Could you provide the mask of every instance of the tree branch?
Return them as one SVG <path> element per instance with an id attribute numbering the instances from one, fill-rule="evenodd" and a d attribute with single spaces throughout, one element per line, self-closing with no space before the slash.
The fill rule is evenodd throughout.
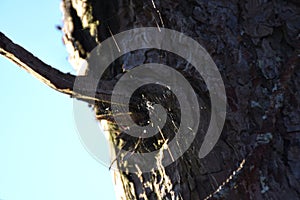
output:
<path id="1" fill-rule="evenodd" d="M 50 87 L 62 93 L 69 95 L 78 99 L 83 100 L 89 103 L 93 103 L 95 101 L 109 102 L 112 89 L 114 84 L 113 81 L 102 81 L 100 86 L 105 86 L 100 88 L 107 88 L 105 89 L 97 89 L 96 93 L 90 91 L 89 82 L 87 77 L 83 76 L 79 76 L 77 77 L 68 73 L 64 73 L 56 69 L 45 63 L 36 57 L 31 53 L 25 49 L 18 45 L 14 43 L 1 32 L 0 33 L 0 54 L 12 61 L 38 79 Z M 74 92 L 73 87 L 76 79 L 82 79 L 81 83 L 82 82 L 86 82 L 86 87 L 79 92 Z"/>

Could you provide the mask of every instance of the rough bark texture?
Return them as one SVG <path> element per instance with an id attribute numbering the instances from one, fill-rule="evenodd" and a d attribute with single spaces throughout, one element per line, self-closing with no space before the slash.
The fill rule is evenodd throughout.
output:
<path id="1" fill-rule="evenodd" d="M 121 184 L 120 199 L 188 199 L 300 199 L 300 70 L 299 65 L 300 43 L 300 3 L 296 0 L 285 1 L 273 0 L 231 0 L 227 1 L 215 0 L 154 0 L 158 13 L 151 1 L 131 0 L 63 0 L 62 8 L 64 15 L 64 40 L 70 52 L 70 58 L 75 65 L 87 57 L 90 51 L 99 43 L 113 34 L 136 27 L 153 26 L 162 26 L 182 32 L 198 41 L 210 54 L 217 65 L 225 83 L 228 102 L 226 122 L 220 140 L 210 154 L 203 159 L 198 159 L 198 152 L 208 123 L 201 128 L 193 144 L 185 154 L 171 165 L 148 173 L 137 173 L 115 172 L 116 184 Z M 141 50 L 125 56 L 114 63 L 104 78 L 108 80 L 114 79 L 123 73 L 123 69 L 129 69 L 142 63 L 157 62 L 166 63 L 181 71 L 189 80 L 198 93 L 203 105 L 209 107 L 208 91 L 198 75 L 184 61 L 160 51 L 148 50 Z M 118 129 L 109 117 L 109 104 L 102 103 L 95 106 L 97 115 L 106 117 L 112 145 L 117 149 L 134 147 Z M 150 144 L 145 141 L 133 141 L 141 146 L 139 151 L 145 151 Z M 92 76 L 97 70 L 90 67 L 87 73 Z M 173 126 L 166 131 L 172 132 Z M 207 121 L 208 115 L 202 118 Z M 117 163 L 119 167 L 125 163 Z M 169 106 L 175 106 L 175 102 Z"/>

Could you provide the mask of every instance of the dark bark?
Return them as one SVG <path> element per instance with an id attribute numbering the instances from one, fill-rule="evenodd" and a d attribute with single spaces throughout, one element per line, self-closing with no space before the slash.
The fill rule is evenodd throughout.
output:
<path id="1" fill-rule="evenodd" d="M 69 95 L 74 98 L 94 104 L 94 102 L 110 102 L 111 94 L 113 86 L 116 82 L 113 80 L 108 81 L 102 80 L 98 82 L 98 87 L 96 91 L 91 91 L 92 85 L 96 82 L 92 79 L 84 75 L 80 76 L 75 76 L 69 73 L 64 73 L 56 69 L 45 63 L 38 58 L 22 47 L 16 44 L 0 32 L 0 54 L 2 55 L 19 66 L 51 88 L 59 92 Z M 74 88 L 75 79 L 79 85 L 80 83 L 81 88 L 76 90 Z"/>
<path id="2" fill-rule="evenodd" d="M 193 199 L 296 199 L 300 199 L 300 98 L 299 89 L 300 83 L 299 56 L 300 7 L 298 1 L 270 1 L 234 0 L 226 1 L 210 0 L 174 0 L 154 1 L 159 13 L 154 8 L 151 1 L 129 0 L 110 1 L 102 0 L 75 1 L 63 0 L 65 44 L 74 48 L 70 49 L 71 58 L 76 61 L 81 58 L 85 59 L 96 45 L 113 34 L 136 27 L 155 26 L 164 26 L 184 33 L 193 38 L 206 48 L 216 63 L 225 83 L 228 101 L 226 122 L 220 140 L 207 157 L 199 160 L 198 153 L 207 124 L 203 126 L 189 150 L 173 164 L 148 173 L 136 173 L 116 172 L 116 177 L 122 185 L 124 192 L 121 196 L 125 199 Z M 122 65 L 129 69 L 142 63 L 153 62 L 166 63 L 183 72 L 198 93 L 203 105 L 209 106 L 208 92 L 197 74 L 195 74 L 192 67 L 185 68 L 185 62 L 159 51 L 141 50 L 125 56 L 114 63 L 104 78 L 110 80 L 123 72 Z M 131 147 L 136 145 L 128 143 L 126 136 L 115 125 L 113 119 L 107 118 L 111 125 L 109 129 L 112 143 L 116 150 L 124 144 Z M 110 105 L 100 103 L 96 105 L 96 115 L 107 116 Z M 97 73 L 97 69 L 90 67 L 87 73 L 92 76 Z M 143 141 L 140 145 L 148 148 L 149 144 Z M 124 164 L 119 162 L 118 167 L 124 167 Z M 203 116 L 204 121 L 210 118 Z M 175 129 L 171 126 L 169 132 Z"/>
<path id="3" fill-rule="evenodd" d="M 74 82 L 76 77 L 70 74 L 65 74 L 50 66 L 46 64 L 37 58 L 25 49 L 14 43 L 2 33 L 0 31 L 0 54 L 1 54 L 24 69 L 43 82 L 52 88 L 63 93 L 71 95 L 72 93 Z"/>

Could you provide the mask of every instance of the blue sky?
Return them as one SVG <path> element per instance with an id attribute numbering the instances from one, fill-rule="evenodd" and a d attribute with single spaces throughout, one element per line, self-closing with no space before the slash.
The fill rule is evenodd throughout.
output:
<path id="1" fill-rule="evenodd" d="M 0 64 L 1 68 L 0 79 L 1 99 L 0 112 L 0 200 L 64 200 L 68 199 L 77 200 L 115 199 L 111 174 L 106 166 L 101 165 L 84 148 L 77 133 L 73 115 L 73 100 L 67 96 L 54 91 L 35 79 L 28 73 L 6 59 L 0 55 Z M 75 73 L 67 60 L 67 53 L 62 41 L 62 33 L 54 27 L 61 24 L 61 13 L 59 8 L 60 0 L 39 1 L 29 0 L 24 1 L 8 0 L 1 0 L 0 7 L 0 31 L 44 61 L 62 71 Z"/>

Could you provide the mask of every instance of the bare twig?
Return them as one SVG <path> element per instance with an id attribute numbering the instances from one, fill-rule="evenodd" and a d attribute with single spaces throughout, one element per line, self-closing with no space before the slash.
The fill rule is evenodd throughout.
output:
<path id="1" fill-rule="evenodd" d="M 95 101 L 100 101 L 109 102 L 112 88 L 113 88 L 113 81 L 102 81 L 100 85 L 104 85 L 103 89 L 98 89 L 98 87 L 96 92 L 92 92 L 89 86 L 89 82 L 87 77 L 83 76 L 79 76 L 77 77 L 68 73 L 64 73 L 56 69 L 45 63 L 28 51 L 20 46 L 14 43 L 1 32 L 0 33 L 0 54 L 12 61 L 38 79 L 50 87 L 60 92 L 85 101 L 91 103 Z M 73 88 L 76 78 L 77 80 L 82 79 L 80 82 L 85 82 L 86 87 L 79 89 L 81 90 L 75 92 Z"/>
<path id="2" fill-rule="evenodd" d="M 70 74 L 63 73 L 58 70 L 53 68 L 37 58 L 29 52 L 20 46 L 14 43 L 2 33 L 0 31 L 0 54 L 12 61 L 41 81 L 50 87 L 60 92 L 67 94 L 72 95 L 72 90 L 74 83 L 76 77 Z"/>

